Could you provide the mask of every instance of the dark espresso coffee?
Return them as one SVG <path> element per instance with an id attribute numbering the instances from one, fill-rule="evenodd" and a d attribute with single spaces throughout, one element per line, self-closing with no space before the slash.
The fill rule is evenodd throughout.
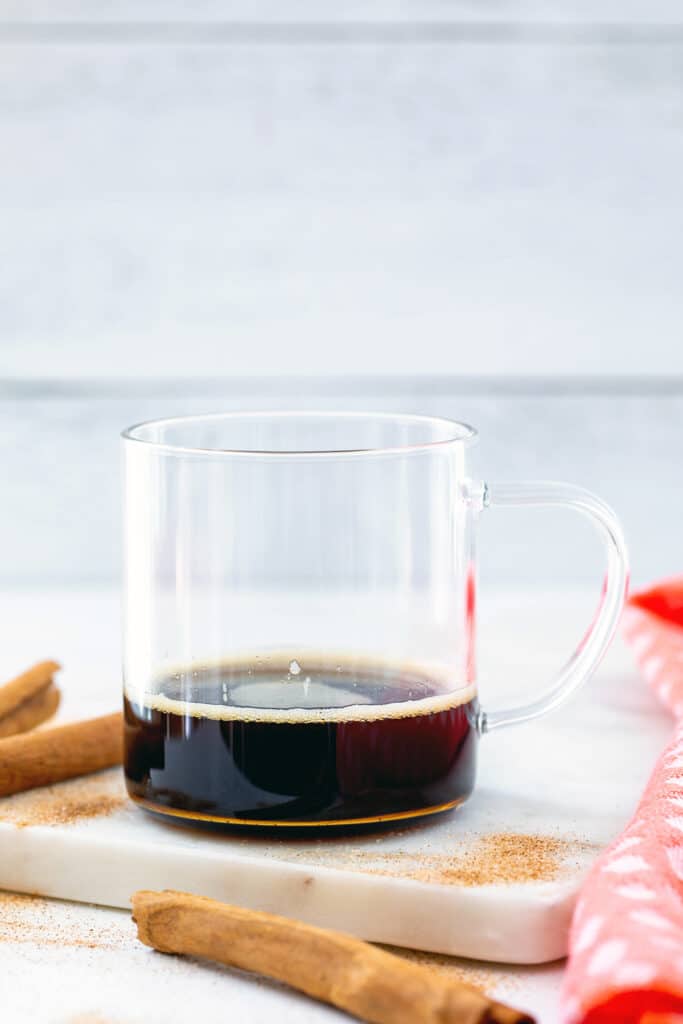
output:
<path id="1" fill-rule="evenodd" d="M 474 781 L 476 745 L 476 704 L 471 689 L 446 693 L 422 674 L 388 667 L 300 657 L 301 662 L 275 655 L 244 662 L 194 667 L 161 680 L 142 698 L 125 697 L 125 772 L 129 795 L 148 809 L 172 816 L 228 825 L 309 827 L 352 826 L 420 816 L 455 807 L 470 794 Z"/>

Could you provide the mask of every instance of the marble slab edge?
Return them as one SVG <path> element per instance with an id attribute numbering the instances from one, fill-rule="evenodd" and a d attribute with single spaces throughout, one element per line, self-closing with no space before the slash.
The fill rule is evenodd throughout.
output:
<path id="1" fill-rule="evenodd" d="M 130 894 L 139 889 L 178 889 L 344 931 L 370 941 L 483 960 L 520 964 L 539 964 L 565 956 L 568 930 L 579 879 L 524 885 L 493 885 L 470 888 L 312 865 L 296 864 L 219 851 L 202 851 L 199 857 L 191 850 L 169 844 L 160 851 L 146 843 L 88 834 L 88 830 L 55 832 L 50 826 L 19 827 L 0 822 L 0 889 L 106 906 L 130 908 Z"/>

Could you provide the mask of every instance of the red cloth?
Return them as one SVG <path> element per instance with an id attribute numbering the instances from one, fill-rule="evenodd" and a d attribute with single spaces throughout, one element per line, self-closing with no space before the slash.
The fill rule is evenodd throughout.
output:
<path id="1" fill-rule="evenodd" d="M 562 1020 L 570 1024 L 683 1024 L 683 577 L 631 597 L 624 614 L 623 628 L 647 682 L 677 720 L 674 737 L 658 762 L 634 816 L 625 831 L 596 862 L 585 883 L 573 917 L 569 941 L 569 957 L 562 995 Z"/>

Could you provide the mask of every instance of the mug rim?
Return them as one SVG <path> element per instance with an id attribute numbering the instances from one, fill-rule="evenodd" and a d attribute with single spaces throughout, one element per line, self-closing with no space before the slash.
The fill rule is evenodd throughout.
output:
<path id="1" fill-rule="evenodd" d="M 123 442 L 142 445 L 161 453 L 191 456 L 265 458 L 272 459 L 353 457 L 376 455 L 399 455 L 415 452 L 438 450 L 451 446 L 468 446 L 478 441 L 478 431 L 468 423 L 443 417 L 419 414 L 366 411 L 304 410 L 251 410 L 164 417 L 142 421 L 125 428 L 120 435 Z M 355 447 L 327 449 L 284 449 L 203 447 L 156 440 L 144 436 L 144 431 L 174 425 L 185 425 L 236 420 L 255 420 L 266 417 L 286 419 L 371 420 L 438 427 L 445 436 L 432 440 L 412 443 L 373 447 Z"/>

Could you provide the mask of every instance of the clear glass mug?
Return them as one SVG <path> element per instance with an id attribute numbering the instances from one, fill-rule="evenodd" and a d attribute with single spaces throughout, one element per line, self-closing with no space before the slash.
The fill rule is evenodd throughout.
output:
<path id="1" fill-rule="evenodd" d="M 411 415 L 277 412 L 216 415 L 162 420 L 134 426 L 123 433 L 125 480 L 124 686 L 126 783 L 131 797 L 148 810 L 188 821 L 233 826 L 296 828 L 361 826 L 433 814 L 460 805 L 473 791 L 478 737 L 496 728 L 530 720 L 558 706 L 594 671 L 615 632 L 627 587 L 627 559 L 619 523 L 605 503 L 579 487 L 556 483 L 486 484 L 470 477 L 468 462 L 476 431 L 463 423 Z M 507 710 L 483 711 L 477 701 L 475 657 L 476 532 L 479 516 L 488 506 L 560 505 L 574 508 L 591 519 L 606 543 L 607 575 L 599 612 L 575 653 L 537 701 Z"/>

